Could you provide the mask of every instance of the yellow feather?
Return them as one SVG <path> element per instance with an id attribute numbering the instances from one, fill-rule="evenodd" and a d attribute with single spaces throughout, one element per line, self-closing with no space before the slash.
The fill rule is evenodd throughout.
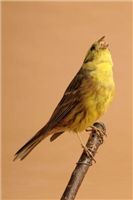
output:
<path id="1" fill-rule="evenodd" d="M 15 158 L 14 160 L 18 159 L 22 160 L 29 154 L 31 150 L 45 138 L 50 135 L 54 134 L 50 141 L 52 141 L 61 134 L 66 131 L 71 131 L 77 133 L 82 131 L 86 129 L 90 126 L 106 112 L 112 101 L 114 97 L 115 93 L 115 87 L 112 70 L 113 64 L 110 52 L 109 53 L 108 46 L 103 38 L 95 42 L 88 51 L 86 55 L 82 66 L 77 74 L 69 85 L 64 94 L 61 100 L 57 106 L 47 124 L 32 138 L 15 154 Z"/>

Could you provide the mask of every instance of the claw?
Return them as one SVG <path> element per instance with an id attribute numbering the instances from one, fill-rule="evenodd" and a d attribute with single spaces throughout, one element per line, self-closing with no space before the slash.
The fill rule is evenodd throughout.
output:
<path id="1" fill-rule="evenodd" d="M 78 136 L 80 140 L 82 148 L 83 148 L 87 156 L 87 157 L 91 157 L 94 162 L 96 163 L 96 161 L 93 156 L 91 148 L 90 149 L 88 148 L 87 147 L 82 140 L 82 139 L 79 133 L 77 133 Z"/>
<path id="2" fill-rule="evenodd" d="M 90 132 L 93 130 L 89 129 L 84 130 L 87 132 L 91 131 Z"/>
<path id="3" fill-rule="evenodd" d="M 107 137 L 106 133 L 103 131 L 94 126 L 91 126 L 92 130 L 93 131 L 94 131 L 101 137 L 106 136 Z"/>
<path id="4" fill-rule="evenodd" d="M 88 146 L 84 146 L 83 144 L 81 145 L 85 152 L 87 156 L 92 158 L 92 159 L 96 164 L 96 160 L 94 158 L 92 152 L 89 150 L 90 149 L 86 147 Z"/>

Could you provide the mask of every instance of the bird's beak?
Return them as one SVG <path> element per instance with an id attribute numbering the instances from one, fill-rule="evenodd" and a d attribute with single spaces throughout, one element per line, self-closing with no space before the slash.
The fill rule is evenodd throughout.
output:
<path id="1" fill-rule="evenodd" d="M 102 38 L 98 40 L 98 48 L 101 49 L 105 49 L 110 45 L 106 44 L 105 40 L 105 36 L 102 37 Z"/>

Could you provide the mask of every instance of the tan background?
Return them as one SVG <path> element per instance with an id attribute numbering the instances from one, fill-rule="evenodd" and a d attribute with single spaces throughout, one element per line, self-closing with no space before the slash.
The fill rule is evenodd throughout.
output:
<path id="1" fill-rule="evenodd" d="M 78 159 L 82 151 L 77 135 L 66 133 L 53 143 L 50 143 L 48 138 L 44 141 L 22 162 L 12 162 L 14 153 L 35 133 L 46 123 L 55 107 L 62 96 L 63 92 L 82 64 L 86 52 L 92 43 L 104 35 L 111 51 L 114 64 L 114 74 L 116 85 L 116 97 L 107 113 L 99 120 L 106 124 L 108 137 L 96 156 L 97 163 L 91 167 L 77 195 L 77 199 L 131 199 L 131 105 L 131 41 L 132 37 L 131 32 L 131 9 L 132 3 L 117 2 L 112 2 L 108 3 L 104 2 L 45 2 L 3 2 L 2 5 L 2 195 L 3 199 L 49 199 L 60 198 Z M 84 132 L 81 136 L 85 142 L 88 137 L 88 133 Z"/>

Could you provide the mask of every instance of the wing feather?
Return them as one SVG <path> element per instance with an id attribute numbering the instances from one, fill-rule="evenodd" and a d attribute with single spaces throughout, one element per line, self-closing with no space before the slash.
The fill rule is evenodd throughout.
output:
<path id="1" fill-rule="evenodd" d="M 80 101 L 79 94 L 79 90 L 78 90 L 83 81 L 84 77 L 83 69 L 81 68 L 69 85 L 66 90 L 61 100 L 55 109 L 48 123 L 48 130 L 50 127 L 50 129 L 52 128 L 61 120 L 77 105 Z"/>

